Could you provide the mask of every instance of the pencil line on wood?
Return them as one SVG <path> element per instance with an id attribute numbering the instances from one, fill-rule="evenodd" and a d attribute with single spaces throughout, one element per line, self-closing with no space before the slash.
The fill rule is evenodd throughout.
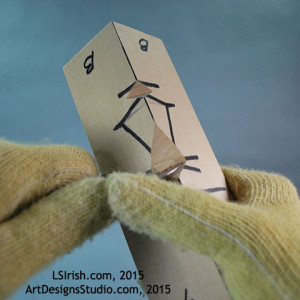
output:
<path id="1" fill-rule="evenodd" d="M 184 169 L 193 171 L 201 173 L 201 170 L 199 168 L 186 165 L 185 164 Z"/>
<path id="2" fill-rule="evenodd" d="M 115 126 L 113 130 L 115 131 L 122 127 L 122 126 L 126 121 L 129 117 L 131 113 L 136 106 L 142 98 L 137 98 L 134 102 L 130 107 L 125 115 L 119 123 Z"/>
<path id="3" fill-rule="evenodd" d="M 150 153 L 151 153 L 151 149 L 146 143 L 146 142 L 141 139 L 137 134 L 124 124 L 123 123 L 121 127 L 133 137 Z"/>
<path id="4" fill-rule="evenodd" d="M 224 187 L 214 187 L 216 188 L 211 188 L 205 189 L 202 191 L 210 192 L 211 193 L 221 191 L 226 191 L 226 188 Z"/>

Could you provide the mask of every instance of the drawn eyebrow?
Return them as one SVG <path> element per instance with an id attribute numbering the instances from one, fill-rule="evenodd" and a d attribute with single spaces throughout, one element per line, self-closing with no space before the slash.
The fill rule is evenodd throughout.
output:
<path id="1" fill-rule="evenodd" d="M 144 82 L 146 81 L 139 81 L 142 83 L 147 86 L 157 88 L 159 88 L 159 85 L 154 83 Z"/>
<path id="2" fill-rule="evenodd" d="M 186 165 L 185 164 L 184 169 L 192 171 L 201 173 L 201 170 L 199 168 Z"/>
<path id="3" fill-rule="evenodd" d="M 198 155 L 191 155 L 189 156 L 185 156 L 185 159 L 188 160 L 198 160 L 199 159 Z"/>
<path id="4" fill-rule="evenodd" d="M 213 188 L 204 189 L 202 190 L 210 193 L 221 191 L 226 191 L 226 188 L 224 187 L 215 187 Z"/>

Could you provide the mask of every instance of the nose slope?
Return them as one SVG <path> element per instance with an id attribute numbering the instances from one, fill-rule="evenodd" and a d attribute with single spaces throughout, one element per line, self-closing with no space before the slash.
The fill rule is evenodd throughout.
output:
<path id="1" fill-rule="evenodd" d="M 157 175 L 161 177 L 170 177 L 176 179 L 178 179 L 181 172 L 185 164 L 186 160 L 184 156 L 172 141 L 158 126 L 154 121 L 154 131 L 152 143 L 151 154 L 151 165 L 152 173 Z"/>

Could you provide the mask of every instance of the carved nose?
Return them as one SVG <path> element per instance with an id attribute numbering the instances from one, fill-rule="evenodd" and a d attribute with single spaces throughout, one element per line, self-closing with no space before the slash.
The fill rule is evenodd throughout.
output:
<path id="1" fill-rule="evenodd" d="M 154 131 L 152 143 L 151 154 L 151 167 L 152 173 L 157 175 L 162 178 L 174 179 L 178 179 L 182 170 L 184 167 L 186 160 L 184 156 L 172 141 L 158 126 L 154 121 Z"/>

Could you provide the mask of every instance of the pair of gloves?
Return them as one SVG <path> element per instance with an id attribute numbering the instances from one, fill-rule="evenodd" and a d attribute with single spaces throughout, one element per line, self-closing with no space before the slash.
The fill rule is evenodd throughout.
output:
<path id="1" fill-rule="evenodd" d="M 222 168 L 227 182 L 236 200 L 229 202 L 222 202 L 206 192 L 194 190 L 151 176 L 115 173 L 106 178 L 99 177 L 94 160 L 86 151 L 76 147 L 63 145 L 45 146 L 15 144 L 7 141 L 0 141 L 0 298 L 5 298 L 36 272 L 59 256 L 73 249 L 117 219 L 134 230 L 175 244 L 185 249 L 210 256 L 217 263 L 232 299 L 300 299 L 300 203 L 296 188 L 287 178 L 274 174 L 230 168 Z"/>

